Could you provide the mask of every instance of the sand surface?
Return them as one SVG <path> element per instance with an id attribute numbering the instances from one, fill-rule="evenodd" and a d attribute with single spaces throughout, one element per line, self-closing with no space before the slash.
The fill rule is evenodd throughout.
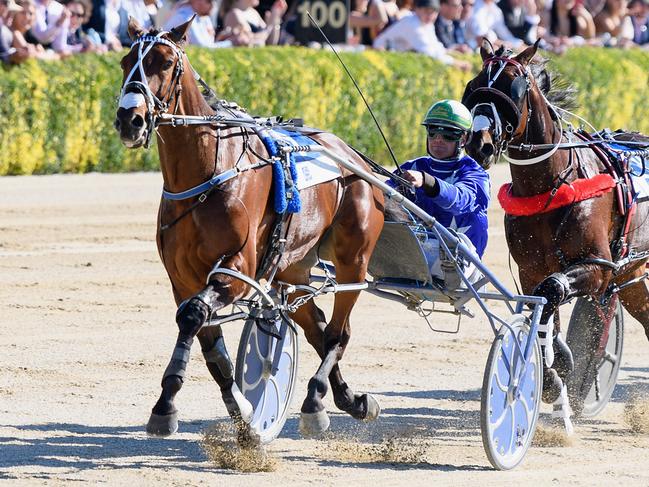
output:
<path id="1" fill-rule="evenodd" d="M 180 432 L 167 439 L 150 439 L 143 428 L 160 389 L 159 384 L 176 338 L 175 309 L 169 284 L 155 247 L 155 222 L 161 184 L 160 174 L 92 175 L 0 178 L 0 302 L 2 313 L 0 332 L 0 483 L 16 485 L 75 485 L 82 483 L 117 485 L 397 485 L 649 485 L 646 463 L 649 434 L 632 432 L 624 417 L 624 407 L 633 393 L 649 393 L 649 345 L 639 324 L 626 315 L 625 350 L 619 382 L 609 406 L 599 417 L 579 423 L 571 441 L 547 441 L 531 448 L 524 462 L 512 472 L 492 471 L 483 450 L 479 422 L 480 391 L 484 367 L 493 334 L 476 305 L 476 319 L 463 318 L 458 334 L 433 333 L 421 318 L 397 304 L 363 294 L 352 315 L 352 340 L 342 364 L 343 375 L 354 390 L 372 392 L 382 406 L 382 416 L 374 423 L 362 424 L 336 411 L 330 396 L 331 430 L 322 440 L 303 440 L 298 433 L 298 414 L 308 380 L 318 366 L 317 356 L 301 336 L 299 378 L 290 416 L 280 437 L 267 450 L 271 472 L 246 473 L 218 467 L 199 445 L 204 431 L 214 425 L 227 432 L 228 419 L 216 387 L 209 376 L 197 346 L 193 349 L 187 380 L 176 402 L 180 412 Z M 502 210 L 492 203 L 490 239 L 485 262 L 512 289 L 502 225 Z M 435 326 L 454 330 L 457 317 L 437 314 L 432 317 Z M 237 322 L 227 328 L 228 344 L 234 355 L 241 327 Z M 494 190 L 508 178 L 507 166 L 499 165 L 492 172 Z M 264 462 L 250 458 L 253 470 Z M 326 297 L 320 303 L 327 309 L 332 301 Z M 542 406 L 542 415 L 547 415 L 550 406 Z"/>

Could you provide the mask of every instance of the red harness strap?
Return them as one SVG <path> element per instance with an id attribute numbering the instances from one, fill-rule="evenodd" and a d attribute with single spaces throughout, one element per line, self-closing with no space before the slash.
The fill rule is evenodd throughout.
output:
<path id="1" fill-rule="evenodd" d="M 564 184 L 560 186 L 555 196 L 550 200 L 552 191 L 528 197 L 515 197 L 510 194 L 511 183 L 504 184 L 500 189 L 498 195 L 499 202 L 506 214 L 516 216 L 528 216 L 548 212 L 578 202 L 601 196 L 611 191 L 616 185 L 615 180 L 608 174 L 601 174 L 589 179 L 578 179 L 569 184 Z"/>

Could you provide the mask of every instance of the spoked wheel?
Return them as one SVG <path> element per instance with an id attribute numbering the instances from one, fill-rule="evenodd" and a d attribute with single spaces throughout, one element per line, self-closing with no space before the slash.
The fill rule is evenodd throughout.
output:
<path id="1" fill-rule="evenodd" d="M 239 344 L 236 363 L 235 377 L 236 383 L 247 400 L 252 404 L 254 412 L 250 427 L 257 433 L 262 444 L 269 443 L 278 436 L 286 421 L 297 378 L 298 342 L 294 326 L 283 319 L 274 323 L 267 320 L 261 320 L 261 329 L 252 318 L 245 323 Z M 280 340 L 270 334 L 281 336 Z"/>
<path id="2" fill-rule="evenodd" d="M 567 342 L 573 354 L 575 366 L 567 381 L 570 404 L 576 416 L 593 417 L 600 413 L 608 403 L 615 387 L 622 358 L 624 322 L 623 311 L 617 295 L 613 295 L 608 303 L 600 304 L 597 299 L 579 298 L 574 306 L 567 335 Z"/>
<path id="3" fill-rule="evenodd" d="M 522 315 L 514 315 L 508 322 L 514 334 L 504 324 L 499 331 L 492 345 L 487 362 L 483 381 L 481 405 L 481 425 L 483 445 L 489 460 L 493 467 L 499 470 L 508 470 L 519 464 L 524 457 L 531 443 L 536 427 L 541 399 L 542 371 L 542 361 L 540 348 L 535 336 L 532 345 L 532 351 L 529 364 L 524 369 L 524 360 L 515 344 L 516 340 L 520 345 L 521 351 L 524 353 L 529 334 L 528 319 Z"/>

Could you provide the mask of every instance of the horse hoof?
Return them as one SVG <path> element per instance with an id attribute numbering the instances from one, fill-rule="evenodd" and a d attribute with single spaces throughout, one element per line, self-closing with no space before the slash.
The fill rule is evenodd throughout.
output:
<path id="1" fill-rule="evenodd" d="M 563 386 L 563 382 L 554 368 L 550 369 L 546 368 L 543 372 L 543 380 L 542 401 L 546 403 L 553 403 L 560 397 Z"/>
<path id="2" fill-rule="evenodd" d="M 252 427 L 248 423 L 239 427 L 237 433 L 237 444 L 242 448 L 253 448 L 259 446 L 261 443 L 261 438 L 258 432 Z"/>
<path id="3" fill-rule="evenodd" d="M 176 412 L 166 415 L 159 415 L 152 413 L 147 424 L 146 429 L 147 435 L 158 437 L 166 437 L 178 432 L 178 417 Z"/>
<path id="4" fill-rule="evenodd" d="M 329 428 L 330 420 L 325 409 L 321 411 L 313 413 L 301 413 L 299 424 L 299 430 L 302 436 L 307 438 L 319 436 Z"/>
<path id="5" fill-rule="evenodd" d="M 381 409 L 378 402 L 374 398 L 371 394 L 363 394 L 362 398 L 366 405 L 366 414 L 362 421 L 368 422 L 376 420 L 379 417 Z"/>

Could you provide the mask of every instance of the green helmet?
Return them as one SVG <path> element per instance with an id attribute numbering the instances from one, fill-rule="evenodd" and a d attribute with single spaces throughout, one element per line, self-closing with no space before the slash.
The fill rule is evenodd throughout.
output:
<path id="1" fill-rule="evenodd" d="M 454 100 L 446 99 L 434 103 L 428 110 L 422 125 L 426 126 L 430 125 L 446 127 L 467 132 L 472 128 L 472 117 L 470 111 L 461 103 Z"/>

